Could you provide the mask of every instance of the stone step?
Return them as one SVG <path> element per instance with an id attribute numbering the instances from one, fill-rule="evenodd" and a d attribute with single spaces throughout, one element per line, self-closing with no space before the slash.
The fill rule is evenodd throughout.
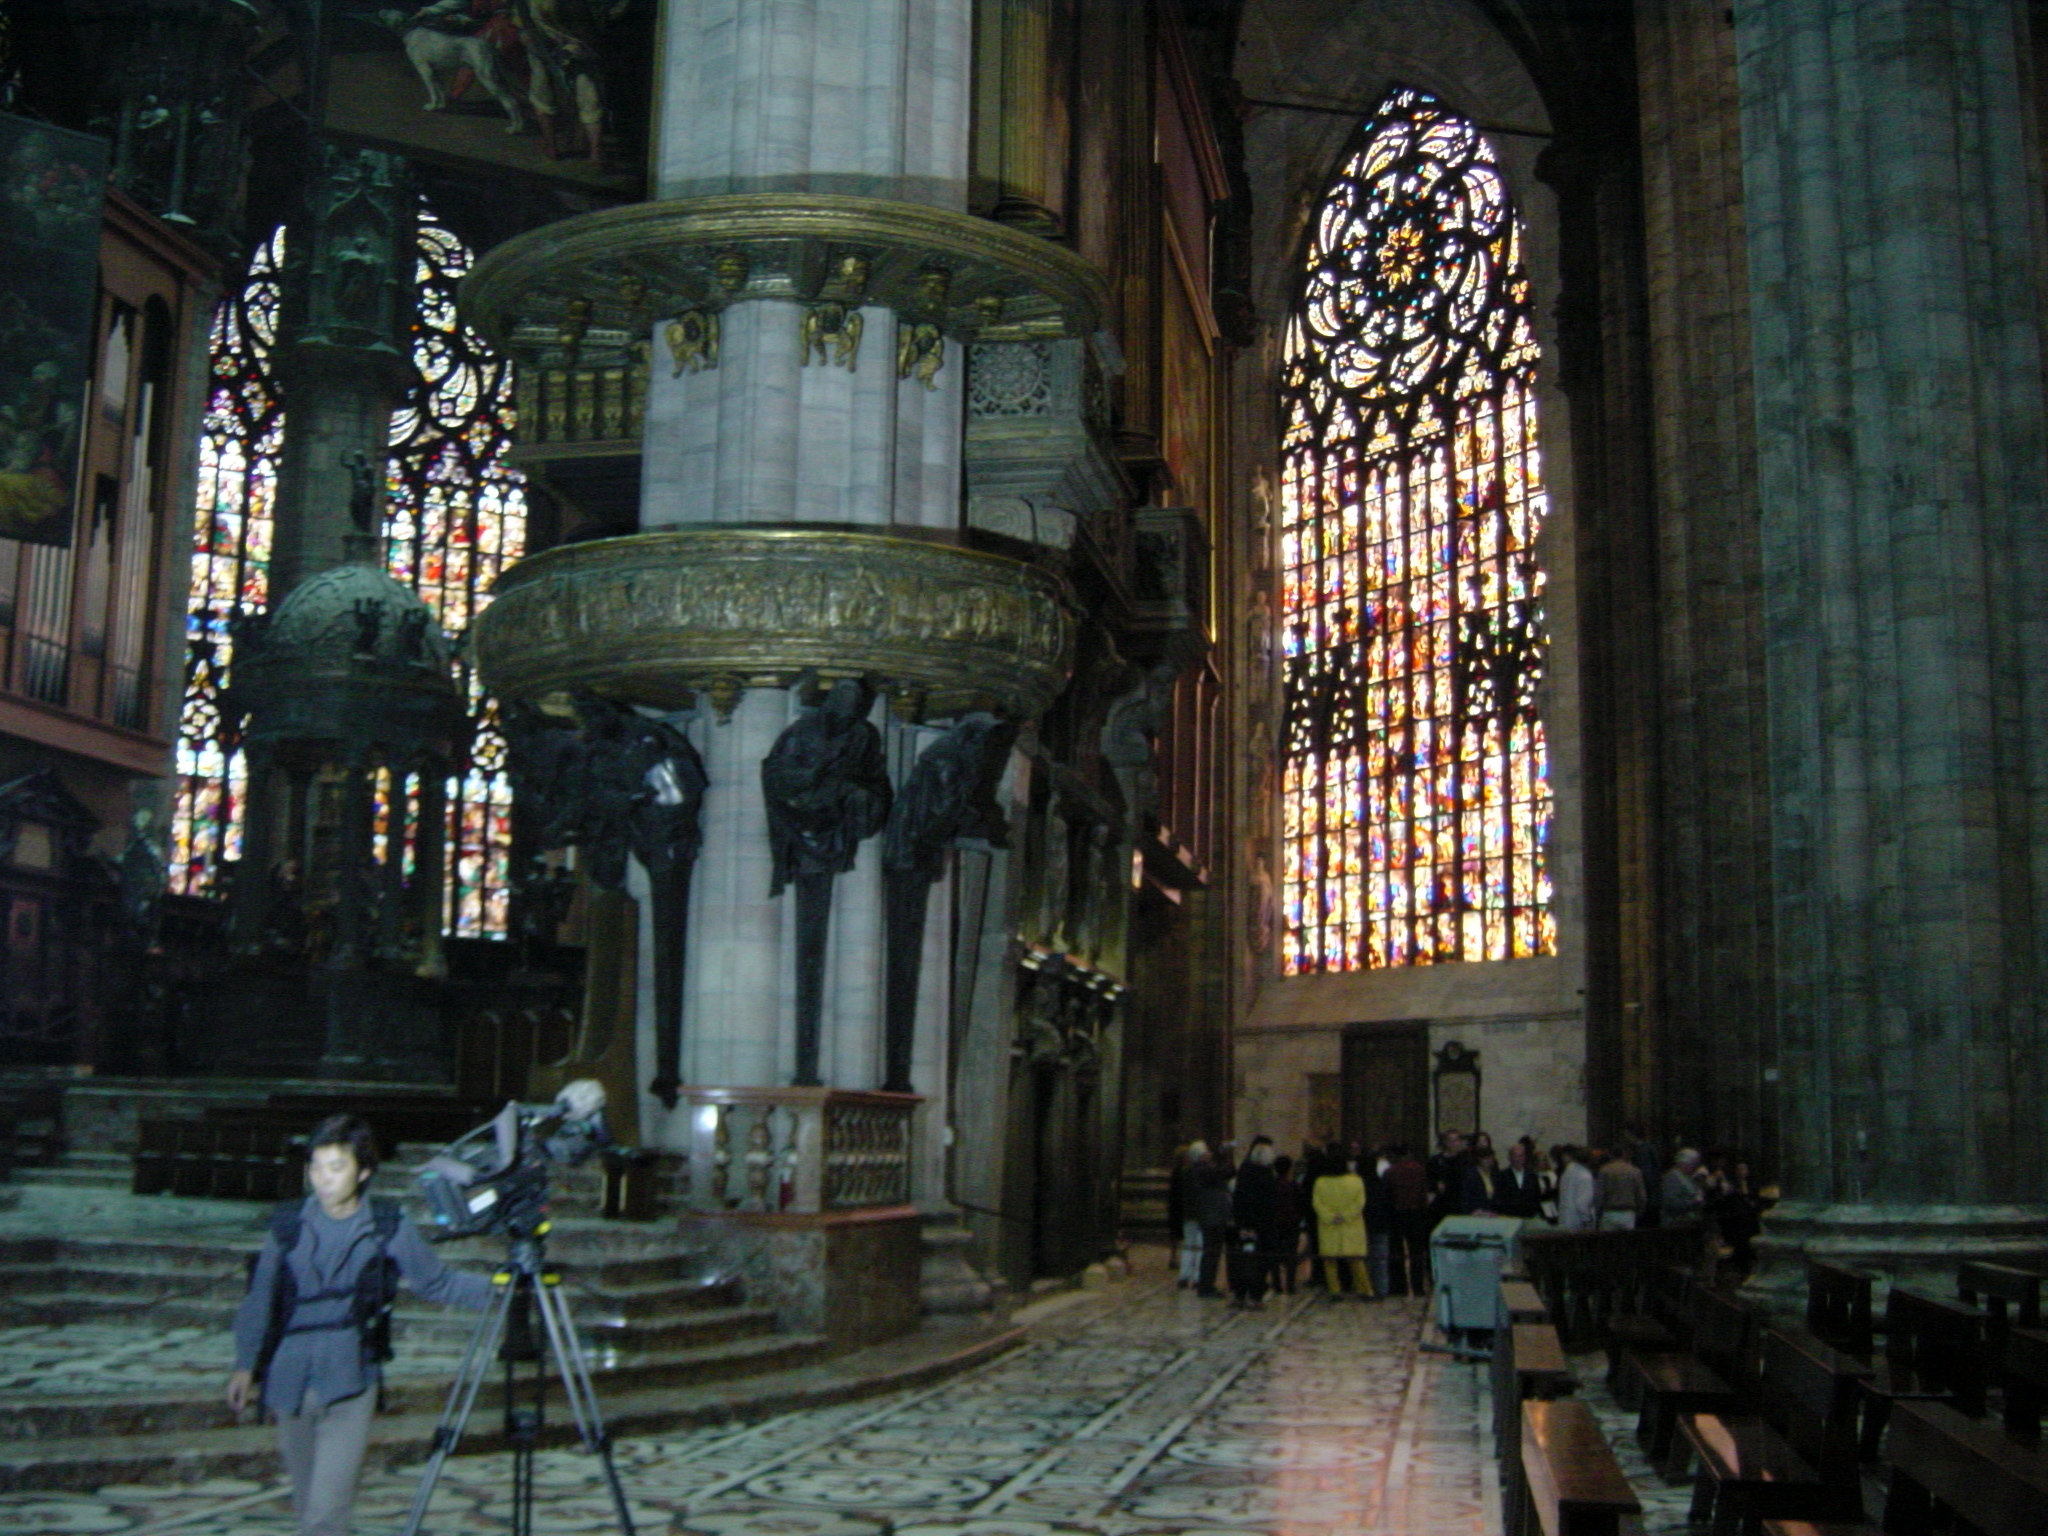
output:
<path id="1" fill-rule="evenodd" d="M 976 1366 L 1023 1343 L 1021 1329 L 992 1329 L 917 1337 L 750 1377 L 614 1394 L 599 1378 L 600 1409 L 614 1438 L 667 1432 L 716 1423 L 741 1422 L 919 1387 Z M 220 1476 L 274 1481 L 280 1476 L 273 1428 L 250 1425 L 202 1430 L 139 1430 L 130 1434 L 0 1441 L 0 1492 L 82 1491 L 117 1482 L 165 1484 Z M 436 1412 L 381 1416 L 375 1422 L 367 1465 L 371 1471 L 418 1466 L 439 1418 Z M 501 1416 L 477 1410 L 459 1444 L 458 1455 L 504 1450 Z M 555 1393 L 541 1440 L 548 1445 L 572 1445 L 575 1438 L 563 1400 Z"/>

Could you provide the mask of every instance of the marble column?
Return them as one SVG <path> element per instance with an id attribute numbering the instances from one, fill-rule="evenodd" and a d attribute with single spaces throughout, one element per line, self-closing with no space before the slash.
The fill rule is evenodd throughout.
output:
<path id="1" fill-rule="evenodd" d="M 744 193 L 860 196 L 960 210 L 966 206 L 972 0 L 822 0 L 798 6 L 758 0 L 668 0 L 661 21 L 665 68 L 656 116 L 655 196 L 671 200 Z M 666 349 L 666 317 L 656 317 L 642 456 L 642 531 L 694 526 L 815 524 L 950 532 L 960 526 L 964 359 L 951 339 L 935 377 L 899 377 L 896 313 L 875 303 L 861 307 L 858 348 L 822 357 L 803 343 L 807 304 L 753 289 L 720 313 L 715 365 L 681 369 Z M 803 690 L 755 688 L 701 708 L 689 727 L 711 778 L 703 808 L 704 845 L 691 897 L 684 1079 L 699 1086 L 766 1087 L 789 1084 L 794 1067 L 795 892 L 770 899 L 771 861 L 759 766 L 780 733 L 805 708 Z M 880 1085 L 883 934 L 879 840 L 870 840 L 833 888 L 822 1024 L 821 1074 L 829 1087 L 869 1089 Z M 935 922 L 921 999 L 920 1087 L 941 1088 L 946 997 L 945 928 Z M 648 1139 L 688 1145 L 684 1114 L 642 1102 Z M 891 722 L 878 704 L 896 779 L 914 758 L 913 731 Z M 919 1178 L 919 1198 L 936 1194 L 936 1180 Z M 947 887 L 933 908 L 950 914 Z"/>
<path id="2" fill-rule="evenodd" d="M 1910 1265 L 1972 1248 L 2011 1253 L 2048 1247 L 2048 1134 L 2044 1134 L 2044 941 L 2048 936 L 2048 453 L 2044 453 L 2040 191 L 2024 87 L 2022 7 L 1994 0 L 1743 0 L 1735 7 L 1749 250 L 1766 629 L 1784 1207 L 1780 1240 Z"/>

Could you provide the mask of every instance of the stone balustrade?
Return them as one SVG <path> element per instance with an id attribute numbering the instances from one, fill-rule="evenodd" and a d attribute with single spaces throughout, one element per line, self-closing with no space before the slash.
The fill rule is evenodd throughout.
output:
<path id="1" fill-rule="evenodd" d="M 683 1088 L 679 1096 L 689 1113 L 689 1207 L 697 1211 L 749 1214 L 811 1214 L 910 1204 L 914 1113 L 923 1100 L 920 1095 L 818 1088 Z"/>

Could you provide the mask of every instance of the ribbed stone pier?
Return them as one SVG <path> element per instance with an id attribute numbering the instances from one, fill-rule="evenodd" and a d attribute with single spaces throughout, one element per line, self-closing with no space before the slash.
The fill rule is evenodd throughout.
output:
<path id="1" fill-rule="evenodd" d="M 2002 0 L 1745 0 L 1736 7 L 1751 275 L 1769 679 L 1779 1052 L 1786 1204 L 1773 1224 L 1778 1250 L 1822 1250 L 1906 1270 L 1983 1248 L 2009 1258 L 2048 1250 L 2048 1111 L 2044 1111 L 2044 951 L 2048 922 L 2048 596 L 2036 577 L 2048 552 L 2037 212 L 2019 46 L 2025 19 Z"/>

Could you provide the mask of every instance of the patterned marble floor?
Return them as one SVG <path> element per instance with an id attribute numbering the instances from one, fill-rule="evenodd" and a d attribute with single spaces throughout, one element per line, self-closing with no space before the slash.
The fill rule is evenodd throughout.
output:
<path id="1" fill-rule="evenodd" d="M 932 1387 L 879 1399 L 620 1444 L 617 1457 L 639 1531 L 667 1536 L 1317 1536 L 1369 1531 L 1399 1536 L 1492 1536 L 1500 1530 L 1497 1476 L 1486 1452 L 1484 1369 L 1422 1351 L 1426 1325 L 1415 1302 L 1327 1304 L 1319 1295 L 1270 1301 L 1262 1311 L 1232 1312 L 1152 1279 L 1041 1304 L 1025 1348 Z M 288 1508 L 258 1484 L 217 1480 L 172 1487 L 107 1486 L 90 1495 L 0 1495 L 0 1529 L 10 1533 L 220 1532 L 222 1536 L 287 1536 Z M 509 1460 L 493 1455 L 449 1463 L 426 1526 L 438 1536 L 507 1530 Z M 540 1455 L 537 1529 L 567 1533 L 616 1529 L 597 1464 L 576 1451 Z M 417 1480 L 404 1472 L 367 1479 L 356 1510 L 359 1534 L 397 1530 Z"/>

